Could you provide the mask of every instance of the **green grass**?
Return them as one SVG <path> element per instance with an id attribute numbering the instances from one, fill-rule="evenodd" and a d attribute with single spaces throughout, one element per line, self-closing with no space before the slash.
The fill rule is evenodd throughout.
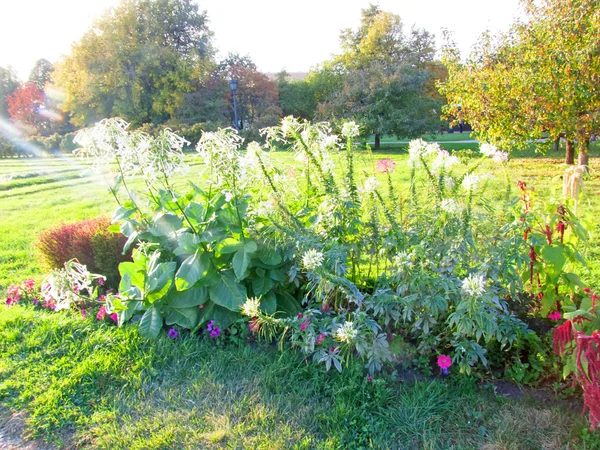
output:
<path id="1" fill-rule="evenodd" d="M 271 347 L 218 348 L 195 337 L 172 342 L 163 337 L 157 343 L 142 341 L 133 327 L 119 329 L 74 315 L 48 313 L 20 307 L 7 310 L 0 306 L 0 402 L 8 409 L 26 414 L 26 429 L 30 437 L 41 437 L 64 446 L 135 449 L 170 448 L 480 448 L 586 448 L 581 441 L 585 420 L 566 408 L 532 402 L 512 402 L 499 397 L 469 381 L 437 380 L 411 384 L 395 381 L 390 375 L 369 385 L 361 368 L 354 368 L 342 374 L 325 374 L 321 368 L 302 361 L 294 351 L 278 352 Z M 44 272 L 37 260 L 33 246 L 37 232 L 55 224 L 113 213 L 115 205 L 98 176 L 85 172 L 86 168 L 72 158 L 50 159 L 0 159 L 0 296 L 9 284 L 30 277 L 41 280 Z M 512 178 L 525 180 L 544 200 L 561 194 L 562 154 L 536 155 L 531 151 L 515 154 L 508 167 Z M 393 177 L 405 193 L 409 180 L 405 144 L 388 146 L 371 156 L 362 152 L 356 172 L 372 173 L 376 159 L 390 157 L 398 163 Z M 596 217 L 600 216 L 598 147 L 594 147 L 591 160 L 592 177 L 586 182 L 578 213 L 588 219 L 596 236 L 600 230 Z M 495 176 L 487 182 L 487 191 L 499 202 L 503 197 L 503 172 L 489 160 L 483 167 Z M 595 239 L 586 253 L 592 270 L 583 276 L 594 284 L 600 273 L 600 246 Z M 203 166 L 189 154 L 189 178 L 199 182 Z M 281 151 L 274 156 L 279 167 L 297 165 L 292 156 Z M 452 149 L 477 148 L 472 144 L 448 143 L 442 145 Z"/>
<path id="2" fill-rule="evenodd" d="M 60 447 L 67 446 L 112 449 L 236 448 L 268 449 L 413 448 L 443 449 L 488 448 L 580 448 L 585 421 L 577 412 L 550 404 L 508 400 L 470 380 L 449 379 L 402 382 L 388 374 L 369 383 L 360 367 L 352 367 L 341 374 L 324 372 L 321 368 L 300 359 L 297 353 L 264 346 L 218 347 L 197 337 L 184 337 L 174 342 L 163 336 L 153 343 L 140 339 L 134 327 L 118 328 L 81 318 L 77 313 L 54 313 L 18 306 L 10 309 L 0 306 L 0 400 L 4 407 L 26 413 L 27 437 L 46 439 Z"/>

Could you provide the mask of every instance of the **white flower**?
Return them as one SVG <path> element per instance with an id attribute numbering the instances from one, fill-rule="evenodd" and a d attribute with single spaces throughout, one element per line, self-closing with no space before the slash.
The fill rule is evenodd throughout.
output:
<path id="1" fill-rule="evenodd" d="M 324 260 L 324 254 L 314 249 L 310 249 L 304 254 L 302 259 L 304 267 L 309 271 L 313 271 L 321 266 Z"/>
<path id="2" fill-rule="evenodd" d="M 484 155 L 488 157 L 492 157 L 498 150 L 496 146 L 492 144 L 486 143 L 482 143 L 480 146 L 480 152 Z"/>
<path id="3" fill-rule="evenodd" d="M 260 314 L 260 299 L 255 297 L 253 298 L 247 298 L 246 302 L 241 307 L 242 314 L 250 318 L 257 318 Z"/>
<path id="4" fill-rule="evenodd" d="M 275 209 L 274 205 L 272 201 L 262 201 L 260 202 L 259 202 L 255 211 L 256 215 L 265 218 L 267 218 L 275 214 Z"/>
<path id="5" fill-rule="evenodd" d="M 464 294 L 469 296 L 476 297 L 480 297 L 485 291 L 485 283 L 483 275 L 475 275 L 471 274 L 463 280 L 461 288 Z"/>
<path id="6" fill-rule="evenodd" d="M 326 148 L 333 147 L 337 147 L 339 143 L 338 137 L 335 135 L 327 135 L 322 138 L 321 142 L 323 147 Z"/>
<path id="7" fill-rule="evenodd" d="M 296 134 L 300 126 L 299 121 L 294 117 L 290 115 L 290 116 L 285 117 L 281 120 L 280 131 L 283 138 Z"/>
<path id="8" fill-rule="evenodd" d="M 362 188 L 361 191 L 365 193 L 371 193 L 375 192 L 378 188 L 379 186 L 379 182 L 376 177 L 372 176 L 366 179 Z"/>
<path id="9" fill-rule="evenodd" d="M 455 184 L 455 182 L 453 178 L 451 177 L 446 177 L 445 180 L 445 184 L 446 188 L 450 189 L 454 188 Z"/>
<path id="10" fill-rule="evenodd" d="M 493 161 L 499 164 L 502 163 L 507 162 L 509 158 L 509 156 L 508 152 L 498 151 L 492 156 Z"/>
<path id="11" fill-rule="evenodd" d="M 333 334 L 336 339 L 341 342 L 351 343 L 356 336 L 357 336 L 358 332 L 355 328 L 353 322 L 346 321 L 343 325 L 339 326 L 334 332 Z"/>
<path id="12" fill-rule="evenodd" d="M 348 139 L 359 136 L 360 132 L 359 127 L 354 121 L 350 121 L 343 124 L 341 132 L 342 136 Z"/>
<path id="13" fill-rule="evenodd" d="M 410 141 L 408 150 L 409 154 L 409 158 L 408 162 L 411 167 L 417 167 L 420 163 L 420 159 L 428 156 L 432 154 L 436 154 L 441 151 L 439 145 L 436 143 L 428 143 L 422 139 L 418 139 Z"/>
<path id="14" fill-rule="evenodd" d="M 413 264 L 412 259 L 413 255 L 412 254 L 405 251 L 403 251 L 396 255 L 394 259 L 395 267 L 400 268 L 406 266 L 412 267 Z"/>
<path id="15" fill-rule="evenodd" d="M 454 199 L 450 198 L 449 199 L 445 199 L 441 202 L 440 206 L 442 210 L 450 214 L 459 214 L 462 210 L 462 209 L 461 205 L 457 203 Z"/>
<path id="16" fill-rule="evenodd" d="M 462 183 L 462 187 L 466 189 L 467 190 L 471 190 L 476 188 L 480 180 L 480 176 L 470 173 L 472 174 L 467 174 L 463 179 Z"/>
<path id="17" fill-rule="evenodd" d="M 460 162 L 458 158 L 454 155 L 450 155 L 448 151 L 444 150 L 440 150 L 437 157 L 432 164 L 432 171 L 436 171 L 442 168 L 447 171 L 453 166 Z"/>

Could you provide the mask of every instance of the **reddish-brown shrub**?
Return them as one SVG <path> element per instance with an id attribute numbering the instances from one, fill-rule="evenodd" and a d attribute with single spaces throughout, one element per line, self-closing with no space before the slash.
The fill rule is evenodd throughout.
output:
<path id="1" fill-rule="evenodd" d="M 111 223 L 109 218 L 103 217 L 82 221 L 56 226 L 43 231 L 39 236 L 35 246 L 39 253 L 43 267 L 48 269 L 61 268 L 67 260 L 76 259 L 81 263 L 85 264 L 90 272 L 107 276 L 107 287 L 117 288 L 120 279 L 118 268 L 119 262 L 131 260 L 131 254 L 121 255 L 126 238 L 119 233 L 115 233 L 108 230 Z"/>

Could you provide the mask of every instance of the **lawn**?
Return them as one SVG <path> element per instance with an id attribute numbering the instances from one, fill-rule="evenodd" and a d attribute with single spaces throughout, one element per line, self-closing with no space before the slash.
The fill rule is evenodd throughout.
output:
<path id="1" fill-rule="evenodd" d="M 19 306 L 7 310 L 3 305 L 0 310 L 0 437 L 2 422 L 16 412 L 25 414 L 25 434 L 30 437 L 45 439 L 60 447 L 149 449 L 158 448 L 488 448 L 592 448 L 598 437 L 587 434 L 585 419 L 579 416 L 580 406 L 570 407 L 556 401 L 551 393 L 545 403 L 526 397 L 518 401 L 505 398 L 495 384 L 462 379 L 422 379 L 414 383 L 402 369 L 368 381 L 361 367 L 354 367 L 341 374 L 325 373 L 322 367 L 305 362 L 296 352 L 260 345 L 219 347 L 194 336 L 172 341 L 163 336 L 155 343 L 140 339 L 135 327 L 115 328 L 78 315 L 48 313 Z M 0 159 L 0 295 L 13 282 L 32 277 L 39 281 L 44 276 L 33 247 L 36 233 L 51 225 L 111 213 L 115 206 L 101 181 L 76 160 L 68 157 L 53 159 Z M 562 155 L 537 156 L 530 153 L 514 154 L 508 169 L 513 180 L 522 179 L 546 200 L 561 194 Z M 592 231 L 599 231 L 595 219 L 600 213 L 598 170 L 600 163 L 597 147 L 591 157 L 591 178 L 586 183 L 578 212 L 591 223 Z M 376 159 L 389 157 L 398 163 L 393 176 L 400 186 L 408 187 L 407 153 L 399 144 L 373 154 L 362 154 L 359 171 L 371 172 Z M 587 254 L 592 270 L 582 276 L 593 284 L 600 274 L 600 245 L 593 239 Z M 500 200 L 505 193 L 500 187 L 505 174 L 489 160 L 484 166 L 495 176 L 487 182 L 487 189 Z M 202 166 L 194 155 L 187 155 L 190 180 L 201 180 Z M 295 163 L 291 155 L 281 152 L 274 156 L 281 166 Z M 447 144 L 461 149 L 474 144 Z"/>

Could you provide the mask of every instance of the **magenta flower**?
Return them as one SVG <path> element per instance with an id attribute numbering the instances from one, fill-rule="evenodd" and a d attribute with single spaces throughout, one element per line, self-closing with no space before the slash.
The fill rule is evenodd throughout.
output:
<path id="1" fill-rule="evenodd" d="M 326 339 L 326 335 L 322 333 L 322 334 L 319 335 L 316 340 L 316 345 L 319 345 Z"/>
<path id="2" fill-rule="evenodd" d="M 172 339 L 176 339 L 178 337 L 179 333 L 175 328 L 172 328 L 168 331 L 167 336 Z"/>
<path id="3" fill-rule="evenodd" d="M 302 313 L 298 313 L 297 315 L 297 319 L 301 319 L 303 315 Z"/>
<path id="4" fill-rule="evenodd" d="M 96 316 L 99 321 L 103 320 L 107 313 L 106 308 L 105 306 L 101 306 L 98 311 L 97 316 Z"/>
<path id="5" fill-rule="evenodd" d="M 448 369 L 452 364 L 451 358 L 449 356 L 445 355 L 439 355 L 437 360 L 437 364 L 441 369 L 443 374 L 446 375 L 448 374 Z"/>
<path id="6" fill-rule="evenodd" d="M 305 323 L 302 323 L 300 327 L 301 329 L 301 331 L 305 331 L 309 323 L 307 322 L 303 322 Z"/>
<path id="7" fill-rule="evenodd" d="M 382 159 L 377 161 L 377 166 L 376 168 L 377 172 L 382 173 L 390 173 L 394 171 L 396 163 L 389 158 L 385 158 L 387 159 Z"/>
<path id="8" fill-rule="evenodd" d="M 550 319 L 554 321 L 557 321 L 561 319 L 561 317 L 562 317 L 560 312 L 557 311 L 552 313 L 547 316 L 549 320 Z"/>
<path id="9" fill-rule="evenodd" d="M 39 301 L 39 300 L 38 298 L 34 298 L 33 301 L 33 305 L 37 305 Z"/>
<path id="10" fill-rule="evenodd" d="M 218 327 L 214 327 L 210 333 L 210 337 L 215 338 L 221 335 L 221 329 Z"/>
<path id="11" fill-rule="evenodd" d="M 104 284 L 104 278 L 98 278 L 97 283 L 98 281 L 98 285 L 103 286 Z"/>
<path id="12" fill-rule="evenodd" d="M 367 380 L 368 382 L 372 382 L 373 379 L 371 375 L 368 375 Z"/>
<path id="13" fill-rule="evenodd" d="M 81 309 L 81 316 L 84 318 L 88 316 L 88 314 L 86 310 L 85 309 Z"/>
<path id="14" fill-rule="evenodd" d="M 113 322 L 117 323 L 118 321 L 118 314 L 116 313 L 114 313 L 109 316 L 112 321 L 113 319 Z"/>

